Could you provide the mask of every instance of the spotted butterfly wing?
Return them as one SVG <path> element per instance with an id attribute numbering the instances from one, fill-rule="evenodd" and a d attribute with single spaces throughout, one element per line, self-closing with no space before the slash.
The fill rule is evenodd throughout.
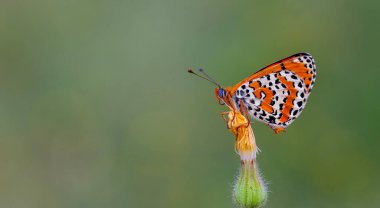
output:
<path id="1" fill-rule="evenodd" d="M 276 133 L 283 131 L 287 127 L 298 117 L 304 108 L 313 86 L 316 78 L 316 69 L 314 60 L 310 54 L 306 53 L 298 53 L 274 63 L 253 74 L 231 88 L 232 98 L 238 109 L 242 102 L 248 111 L 249 115 L 255 119 L 265 123 L 274 129 Z"/>

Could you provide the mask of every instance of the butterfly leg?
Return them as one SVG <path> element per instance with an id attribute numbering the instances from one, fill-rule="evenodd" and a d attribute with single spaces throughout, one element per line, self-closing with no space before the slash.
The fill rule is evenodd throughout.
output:
<path id="1" fill-rule="evenodd" d="M 244 116 L 247 120 L 247 125 L 244 127 L 248 128 L 251 122 L 249 116 L 248 111 L 245 105 L 244 106 L 244 101 L 242 100 L 239 101 L 240 109 L 242 110 L 240 110 Z"/>
<path id="2" fill-rule="evenodd" d="M 226 114 L 227 116 L 229 112 L 223 112 L 220 114 L 222 118 L 225 122 L 228 122 L 228 118 L 225 117 Z"/>
<path id="3" fill-rule="evenodd" d="M 231 112 L 231 111 L 229 112 L 223 112 L 220 114 L 222 118 L 226 123 L 227 125 L 227 129 L 231 129 L 230 125 L 232 124 L 229 122 L 233 122 L 235 118 L 235 111 L 233 111 L 233 117 L 231 119 L 228 117 Z M 226 117 L 225 115 L 227 115 L 227 119 Z"/>
<path id="4" fill-rule="evenodd" d="M 229 124 L 229 122 L 228 118 L 227 118 L 224 116 L 229 114 L 229 112 L 223 112 L 220 114 L 222 118 L 226 123 L 227 125 L 227 129 L 230 129 Z"/>

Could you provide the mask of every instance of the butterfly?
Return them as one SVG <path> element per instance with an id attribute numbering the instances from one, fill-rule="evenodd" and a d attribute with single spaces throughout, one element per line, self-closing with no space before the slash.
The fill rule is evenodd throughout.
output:
<path id="1" fill-rule="evenodd" d="M 234 86 L 230 87 L 223 87 L 213 79 L 202 69 L 198 71 L 205 76 L 201 76 L 189 68 L 188 72 L 196 75 L 217 85 L 215 92 L 216 97 L 220 104 L 226 104 L 231 110 L 236 110 L 247 116 L 264 123 L 271 127 L 277 134 L 285 130 L 301 113 L 305 107 L 308 98 L 314 85 L 316 78 L 316 68 L 314 58 L 308 53 L 298 53 L 271 64 L 242 80 Z"/>

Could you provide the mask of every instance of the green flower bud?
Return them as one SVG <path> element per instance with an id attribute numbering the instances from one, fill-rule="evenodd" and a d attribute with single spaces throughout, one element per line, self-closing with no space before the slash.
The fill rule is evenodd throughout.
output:
<path id="1" fill-rule="evenodd" d="M 233 192 L 233 196 L 237 204 L 242 208 L 259 208 L 264 206 L 267 199 L 267 189 L 259 171 L 255 160 L 248 161 L 242 161 L 241 165 L 241 169 L 238 177 L 235 183 Z"/>

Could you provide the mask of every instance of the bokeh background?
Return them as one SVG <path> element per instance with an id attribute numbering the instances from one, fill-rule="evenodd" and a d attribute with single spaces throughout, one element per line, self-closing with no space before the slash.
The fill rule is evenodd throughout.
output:
<path id="1" fill-rule="evenodd" d="M 261 68 L 275 61 L 301 51 L 310 52 L 315 58 L 318 70 L 317 80 L 305 111 L 283 134 L 275 135 L 271 129 L 258 122 L 253 127 L 261 152 L 258 157 L 259 163 L 271 191 L 267 207 L 328 207 L 364 207 L 371 208 L 380 207 L 380 135 L 379 74 L 380 1 L 337 0 L 305 1 L 294 0 L 278 1 L 206 1 L 146 0 L 140 1 L 60 0 L 1 0 L 0 5 L 0 207 L 21 208 L 112 207 L 116 208 L 175 207 L 187 208 L 200 207 L 233 207 L 231 190 L 239 165 L 239 158 L 234 151 L 234 138 L 218 114 L 226 108 L 217 104 L 210 84 L 185 72 L 188 67 L 203 68 L 223 85 L 232 85 Z"/>

